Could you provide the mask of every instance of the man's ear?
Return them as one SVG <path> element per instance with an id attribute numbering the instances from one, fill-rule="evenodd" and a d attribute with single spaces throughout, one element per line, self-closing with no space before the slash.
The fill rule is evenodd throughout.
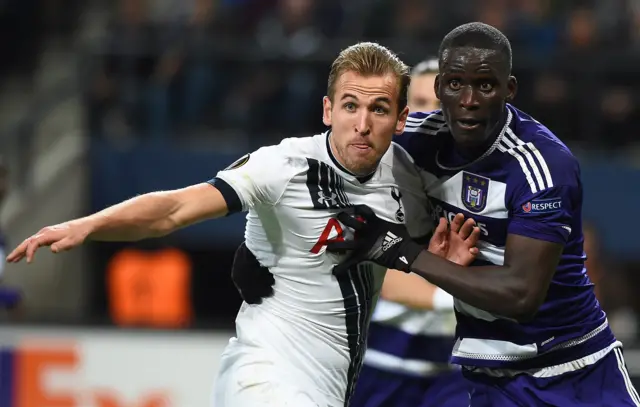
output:
<path id="1" fill-rule="evenodd" d="M 506 97 L 507 102 L 511 102 L 515 99 L 517 92 L 518 88 L 518 84 L 517 80 L 515 76 L 510 76 L 508 80 L 507 85 L 508 93 Z"/>
<path id="2" fill-rule="evenodd" d="M 402 134 L 404 131 L 409 112 L 409 108 L 410 107 L 406 106 L 405 107 L 400 114 L 397 121 L 396 125 L 395 134 L 398 135 Z"/>
<path id="3" fill-rule="evenodd" d="M 331 127 L 332 123 L 332 103 L 329 97 L 328 96 L 324 96 L 323 101 L 323 122 L 326 126 Z"/>

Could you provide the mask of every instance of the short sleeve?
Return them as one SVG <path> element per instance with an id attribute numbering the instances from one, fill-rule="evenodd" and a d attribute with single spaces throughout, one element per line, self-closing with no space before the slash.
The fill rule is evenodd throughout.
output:
<path id="1" fill-rule="evenodd" d="M 566 244 L 573 231 L 576 217 L 581 216 L 582 194 L 582 185 L 580 179 L 580 172 L 578 164 L 574 157 L 562 151 L 550 151 L 546 150 L 545 158 L 540 154 L 541 165 L 528 172 L 514 168 L 507 183 L 507 203 L 511 217 L 511 221 L 508 228 L 508 233 L 561 244 Z"/>
<path id="2" fill-rule="evenodd" d="M 275 205 L 282 195 L 290 178 L 291 172 L 280 146 L 268 146 L 257 150 L 240 158 L 223 170 L 219 171 L 214 179 L 208 182 L 219 189 L 226 201 L 230 213 L 249 210 L 260 204 L 269 205 Z"/>
<path id="3" fill-rule="evenodd" d="M 400 146 L 409 154 L 413 161 L 420 169 L 428 171 L 432 173 L 436 170 L 435 165 L 435 152 L 441 149 L 441 144 L 445 139 L 446 124 L 440 110 L 426 113 L 418 112 L 410 113 L 402 134 L 394 136 L 393 142 Z"/>

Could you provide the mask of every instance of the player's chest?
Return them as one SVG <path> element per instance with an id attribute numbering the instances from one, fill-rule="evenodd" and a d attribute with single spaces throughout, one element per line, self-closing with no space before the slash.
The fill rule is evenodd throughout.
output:
<path id="1" fill-rule="evenodd" d="M 283 196 L 281 202 L 281 206 L 291 209 L 291 213 L 293 217 L 316 218 L 320 219 L 334 217 L 337 213 L 357 205 L 368 205 L 378 216 L 394 222 L 404 222 L 405 214 L 403 200 L 403 194 L 396 184 L 390 183 L 365 185 L 350 183 L 341 178 L 337 177 L 325 183 L 310 183 L 308 179 L 303 179 L 292 183 Z"/>
<path id="2" fill-rule="evenodd" d="M 287 240 L 290 246 L 316 254 L 323 252 L 327 242 L 351 238 L 351 231 L 337 220 L 337 214 L 343 211 L 351 212 L 354 206 L 364 204 L 368 206 L 380 217 L 393 222 L 403 223 L 405 216 L 405 212 L 400 189 L 394 185 L 381 185 L 371 188 L 362 188 L 343 182 L 324 185 L 310 185 L 306 183 L 292 183 L 281 199 L 277 209 L 277 217 L 282 229 L 291 238 Z"/>
<path id="3" fill-rule="evenodd" d="M 425 183 L 427 194 L 435 209 L 434 216 L 447 218 L 450 222 L 457 213 L 462 213 L 468 218 L 474 218 L 481 231 L 483 240 L 494 241 L 498 244 L 504 244 L 509 221 L 509 211 L 507 203 L 507 184 L 503 178 L 495 179 L 468 171 L 461 171 L 449 176 L 443 176 L 439 178 L 431 177 Z"/>

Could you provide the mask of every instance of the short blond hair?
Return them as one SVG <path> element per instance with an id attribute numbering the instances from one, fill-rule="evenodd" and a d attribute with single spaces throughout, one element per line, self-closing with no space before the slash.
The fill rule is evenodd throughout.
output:
<path id="1" fill-rule="evenodd" d="M 329 73 L 327 94 L 332 101 L 335 94 L 336 83 L 341 75 L 346 72 L 354 72 L 364 76 L 382 76 L 391 73 L 398 79 L 399 88 L 399 98 L 398 103 L 400 112 L 407 106 L 407 94 L 410 81 L 410 69 L 397 55 L 387 48 L 379 44 L 370 42 L 361 42 L 344 49 L 333 62 Z"/>

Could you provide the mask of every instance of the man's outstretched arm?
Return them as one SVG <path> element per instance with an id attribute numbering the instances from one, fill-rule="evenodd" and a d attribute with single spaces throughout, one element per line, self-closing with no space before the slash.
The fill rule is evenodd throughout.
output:
<path id="1" fill-rule="evenodd" d="M 246 155 L 227 168 L 221 171 L 210 181 L 181 189 L 144 194 L 113 206 L 92 215 L 45 228 L 21 243 L 6 259 L 10 262 L 16 262 L 26 257 L 28 263 L 32 260 L 35 252 L 39 247 L 50 246 L 53 252 L 66 251 L 81 244 L 87 239 L 106 241 L 135 241 L 147 238 L 164 236 L 180 228 L 185 227 L 203 220 L 220 217 L 232 213 L 249 210 L 257 203 L 275 204 L 291 176 L 298 168 L 285 165 L 287 161 L 278 146 L 268 146 Z"/>
<path id="2" fill-rule="evenodd" d="M 131 199 L 79 220 L 86 223 L 90 230 L 89 239 L 101 241 L 134 241 L 152 237 L 159 237 L 167 235 L 176 230 L 204 220 L 224 216 L 227 212 L 227 204 L 220 191 L 209 183 L 203 183 L 176 190 L 149 193 Z"/>
<path id="3" fill-rule="evenodd" d="M 92 215 L 44 228 L 34 235 L 26 239 L 8 255 L 7 262 L 17 262 L 26 257 L 27 261 L 31 262 L 37 249 L 43 246 L 50 246 L 53 253 L 68 250 L 81 244 L 87 239 L 103 241 L 135 241 L 147 238 L 164 236 L 178 229 L 203 220 L 223 216 L 228 212 L 227 204 L 221 192 L 209 183 L 203 183 L 181 189 L 144 194 L 105 209 Z"/>

